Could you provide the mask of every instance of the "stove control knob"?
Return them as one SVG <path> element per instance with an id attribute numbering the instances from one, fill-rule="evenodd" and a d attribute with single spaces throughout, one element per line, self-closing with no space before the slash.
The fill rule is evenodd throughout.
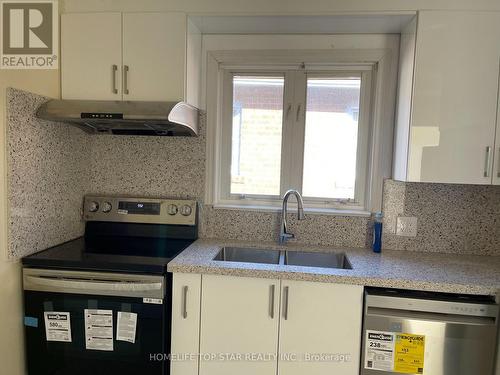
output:
<path id="1" fill-rule="evenodd" d="M 181 208 L 181 211 L 180 211 L 183 216 L 189 216 L 191 214 L 192 210 L 191 206 L 187 205 L 183 205 Z"/>
<path id="2" fill-rule="evenodd" d="M 99 203 L 95 201 L 93 201 L 89 203 L 88 208 L 89 212 L 97 212 L 99 208 Z"/>
<path id="3" fill-rule="evenodd" d="M 112 208 L 112 204 L 109 202 L 104 202 L 102 208 L 102 212 L 107 213 L 109 213 L 110 212 Z"/>
<path id="4" fill-rule="evenodd" d="M 178 210 L 178 207 L 174 204 L 169 204 L 167 207 L 167 213 L 172 216 L 177 214 Z"/>

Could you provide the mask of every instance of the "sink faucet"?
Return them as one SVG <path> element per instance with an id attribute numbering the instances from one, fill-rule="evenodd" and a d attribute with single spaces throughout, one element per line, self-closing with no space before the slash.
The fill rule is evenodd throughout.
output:
<path id="1" fill-rule="evenodd" d="M 289 239 L 294 238 L 294 234 L 287 232 L 287 210 L 288 200 L 291 195 L 295 195 L 297 202 L 297 206 L 298 210 L 297 214 L 298 216 L 298 220 L 304 220 L 305 216 L 303 208 L 303 202 L 302 198 L 300 194 L 297 190 L 291 189 L 286 192 L 283 197 L 281 220 L 279 240 L 279 244 L 283 244 Z"/>

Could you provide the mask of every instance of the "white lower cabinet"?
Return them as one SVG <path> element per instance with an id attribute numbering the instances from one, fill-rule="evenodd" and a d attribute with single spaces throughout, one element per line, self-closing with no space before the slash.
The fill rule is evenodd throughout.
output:
<path id="1" fill-rule="evenodd" d="M 279 280 L 255 278 L 203 275 L 200 344 L 200 351 L 201 355 L 199 371 L 199 375 L 275 375 L 277 363 L 276 355 L 278 344 L 279 308 Z M 269 354 L 275 356 L 268 361 L 245 357 L 249 355 Z"/>
<path id="2" fill-rule="evenodd" d="M 201 283 L 201 274 L 187 274 L 177 273 L 173 275 L 172 326 L 171 352 L 174 357 L 170 364 L 171 374 L 178 375 L 194 375 L 198 374 L 198 361 L 197 354 L 199 350 L 199 342 Z"/>
<path id="3" fill-rule="evenodd" d="M 359 286 L 338 284 L 283 280 L 281 289 L 282 309 L 280 325 L 280 333 L 278 375 L 355 375 L 359 374 L 363 296 L 363 287 Z"/>
<path id="4" fill-rule="evenodd" d="M 340 284 L 212 275 L 174 274 L 172 324 L 172 354 L 200 353 L 199 361 L 172 361 L 171 368 L 172 375 L 332 375 L 359 375 L 363 294 L 363 287 Z"/>

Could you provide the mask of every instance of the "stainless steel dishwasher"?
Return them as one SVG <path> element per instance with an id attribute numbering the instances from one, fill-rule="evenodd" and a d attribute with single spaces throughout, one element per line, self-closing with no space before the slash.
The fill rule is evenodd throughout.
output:
<path id="1" fill-rule="evenodd" d="M 404 374 L 449 375 L 492 375 L 496 351 L 498 308 L 493 297 L 481 296 L 460 295 L 367 288 L 365 296 L 361 375 Z"/>

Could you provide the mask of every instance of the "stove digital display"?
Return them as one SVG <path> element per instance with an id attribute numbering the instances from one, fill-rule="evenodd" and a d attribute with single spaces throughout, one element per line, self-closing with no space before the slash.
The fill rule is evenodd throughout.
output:
<path id="1" fill-rule="evenodd" d="M 120 201 L 118 209 L 127 211 L 128 214 L 133 214 L 154 215 L 160 215 L 160 203 L 144 202 L 130 202 Z"/>

